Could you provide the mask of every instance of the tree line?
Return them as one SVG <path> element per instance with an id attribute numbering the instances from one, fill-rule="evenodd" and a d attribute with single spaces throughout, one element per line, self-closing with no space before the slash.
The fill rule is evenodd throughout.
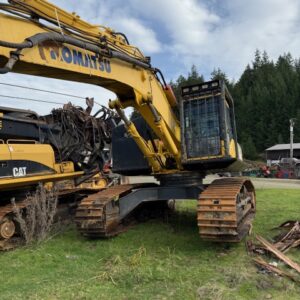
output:
<path id="1" fill-rule="evenodd" d="M 234 82 L 229 80 L 226 73 L 219 69 L 214 70 L 208 80 L 220 79 L 224 80 L 235 102 L 235 109 L 238 138 L 240 144 L 242 145 L 244 156 L 249 159 L 256 159 L 263 153 L 265 149 L 278 143 L 289 143 L 289 119 L 296 118 L 294 142 L 300 142 L 300 59 L 294 59 L 289 53 L 279 56 L 276 61 L 271 60 L 266 52 L 260 52 L 258 49 L 255 53 L 252 63 L 247 65 L 238 81 Z M 192 66 L 190 71 L 187 76 L 180 75 L 176 80 L 171 82 L 176 96 L 180 100 L 180 91 L 182 86 L 204 81 L 204 76 L 198 73 L 196 66 Z"/>

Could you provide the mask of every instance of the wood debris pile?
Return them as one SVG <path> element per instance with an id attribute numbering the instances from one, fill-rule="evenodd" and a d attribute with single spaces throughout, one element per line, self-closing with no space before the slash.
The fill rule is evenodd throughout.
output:
<path id="1" fill-rule="evenodd" d="M 286 253 L 292 248 L 300 247 L 300 221 L 287 221 L 278 227 L 282 232 L 274 238 L 274 242 L 272 243 L 269 242 L 261 236 L 257 235 L 256 239 L 260 244 L 256 244 L 249 240 L 247 242 L 247 250 L 249 255 L 253 256 L 253 260 L 260 270 L 267 272 L 276 274 L 280 276 L 284 276 L 289 278 L 294 281 L 300 282 L 299 280 L 300 270 L 300 265 L 295 262 L 288 257 Z M 289 271 L 284 270 L 278 267 L 278 262 L 274 261 L 268 262 L 262 257 L 267 255 L 274 257 L 278 260 L 282 262 L 292 269 L 293 269 L 293 273 Z"/>

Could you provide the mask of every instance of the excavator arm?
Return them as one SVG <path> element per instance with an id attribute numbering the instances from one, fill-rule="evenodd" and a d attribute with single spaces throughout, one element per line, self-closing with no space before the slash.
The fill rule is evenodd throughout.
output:
<path id="1" fill-rule="evenodd" d="M 33 1 L 27 0 L 10 1 L 10 5 L 0 4 L 0 8 L 11 14 L 0 14 L 0 62 L 2 66 L 0 73 L 13 72 L 99 85 L 117 94 L 117 99 L 110 101 L 110 107 L 115 108 L 125 122 L 128 131 L 148 161 L 154 173 L 166 171 L 166 159 L 170 158 L 175 161 L 176 169 L 181 169 L 180 150 L 180 124 L 172 109 L 176 104 L 176 100 L 171 91 L 170 87 L 158 79 L 162 72 L 151 66 L 149 59 L 145 58 L 136 47 L 129 45 L 125 36 L 106 27 L 92 25 L 80 19 L 77 15 L 69 13 L 43 0 Z M 142 138 L 131 121 L 127 119 L 122 110 L 128 107 L 135 108 L 153 130 L 160 141 L 162 152 L 156 152 L 152 144 Z"/>

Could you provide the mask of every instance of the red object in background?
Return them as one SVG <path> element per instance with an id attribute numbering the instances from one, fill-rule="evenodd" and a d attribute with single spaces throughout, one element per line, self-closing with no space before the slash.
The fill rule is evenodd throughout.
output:
<path id="1" fill-rule="evenodd" d="M 109 173 L 111 170 L 111 164 L 108 162 L 104 164 L 103 171 L 105 173 Z"/>
<path id="2" fill-rule="evenodd" d="M 263 176 L 266 178 L 270 177 L 271 173 L 270 168 L 267 166 L 262 166 L 261 169 Z"/>

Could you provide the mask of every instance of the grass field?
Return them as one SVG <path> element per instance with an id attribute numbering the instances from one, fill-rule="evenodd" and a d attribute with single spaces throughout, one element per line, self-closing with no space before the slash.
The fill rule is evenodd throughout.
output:
<path id="1" fill-rule="evenodd" d="M 259 273 L 246 253 L 244 243 L 233 245 L 218 245 L 201 241 L 198 236 L 195 218 L 195 202 L 179 203 L 179 212 L 167 223 L 160 221 L 152 221 L 138 225 L 118 237 L 108 240 L 86 240 L 77 234 L 72 225 L 63 232 L 40 244 L 0 254 L 0 299 L 215 299 L 299 299 L 300 286 L 288 280 Z M 300 219 L 300 192 L 296 190 L 258 190 L 257 216 L 254 225 L 254 232 L 268 238 L 275 235 L 271 228 L 288 219 Z M 288 255 L 300 264 L 300 250 L 290 250 Z"/>

